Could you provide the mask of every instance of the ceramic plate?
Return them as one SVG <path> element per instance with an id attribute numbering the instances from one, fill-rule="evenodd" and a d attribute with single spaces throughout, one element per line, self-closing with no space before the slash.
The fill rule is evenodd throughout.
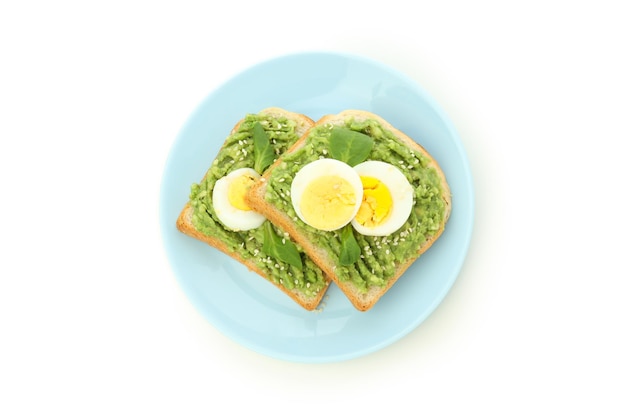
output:
<path id="1" fill-rule="evenodd" d="M 411 79 L 390 67 L 363 57 L 332 53 L 303 53 L 276 58 L 256 65 L 235 76 L 209 95 L 192 114 L 175 141 L 168 157 L 161 183 L 160 222 L 166 252 L 176 277 L 189 299 L 210 323 L 231 339 L 259 353 L 283 360 L 312 363 L 333 362 L 356 358 L 384 348 L 411 332 L 431 314 L 451 288 L 464 261 L 472 232 L 474 207 L 472 179 L 465 151 L 455 129 L 435 101 Z M 337 287 L 331 285 L 318 311 L 306 311 L 268 282 L 220 252 L 177 231 L 174 222 L 187 200 L 191 183 L 200 181 L 234 124 L 245 115 L 273 105 L 305 114 L 314 119 L 347 109 L 361 109 L 377 113 L 425 147 L 440 164 L 447 177 L 453 195 L 452 212 L 444 234 L 368 312 L 357 312 Z"/>

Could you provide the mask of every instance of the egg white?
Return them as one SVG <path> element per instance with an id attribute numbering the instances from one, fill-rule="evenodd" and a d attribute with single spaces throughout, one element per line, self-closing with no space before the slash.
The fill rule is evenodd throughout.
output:
<path id="1" fill-rule="evenodd" d="M 301 202 L 304 192 L 309 184 L 320 177 L 327 176 L 336 176 L 342 178 L 347 181 L 354 190 L 356 202 L 353 212 L 349 219 L 337 227 L 322 230 L 336 230 L 348 224 L 357 212 L 362 200 L 363 190 L 360 178 L 356 171 L 349 165 L 341 161 L 328 158 L 323 158 L 310 163 L 302 167 L 295 175 L 291 187 L 291 196 L 292 204 L 297 215 L 303 222 L 313 227 L 305 217 L 302 212 Z M 333 213 L 328 213 L 331 217 Z"/>
<path id="2" fill-rule="evenodd" d="M 228 196 L 228 191 L 233 181 L 241 175 L 249 175 L 257 179 L 261 176 L 254 170 L 250 168 L 241 168 L 231 172 L 225 176 L 217 180 L 213 189 L 212 197 L 214 210 L 220 222 L 225 226 L 235 231 L 244 231 L 254 229 L 261 226 L 266 219 L 264 216 L 252 210 L 248 211 L 239 209 L 231 205 Z"/>
<path id="3" fill-rule="evenodd" d="M 392 200 L 392 205 L 391 212 L 386 220 L 381 224 L 371 227 L 364 226 L 354 219 L 351 223 L 356 232 L 361 234 L 371 236 L 387 236 L 399 229 L 408 219 L 413 207 L 413 201 L 414 191 L 412 186 L 404 174 L 396 167 L 388 163 L 380 161 L 367 161 L 353 167 L 359 176 L 365 176 L 375 178 L 384 184 L 390 192 Z"/>

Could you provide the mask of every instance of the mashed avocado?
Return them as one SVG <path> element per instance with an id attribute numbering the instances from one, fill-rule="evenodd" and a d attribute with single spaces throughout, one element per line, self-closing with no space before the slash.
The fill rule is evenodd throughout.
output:
<path id="1" fill-rule="evenodd" d="M 426 166 L 430 161 L 423 155 L 417 154 L 380 125 L 378 121 L 371 119 L 362 122 L 346 121 L 346 127 L 366 134 L 374 138 L 374 144 L 368 159 L 384 161 L 396 166 L 402 171 L 414 188 L 414 207 L 407 221 L 399 230 L 388 236 L 381 237 L 365 236 L 355 232 L 355 237 L 362 251 L 360 259 L 354 264 L 347 266 L 338 266 L 336 272 L 340 280 L 351 280 L 363 293 L 371 286 L 384 286 L 389 278 L 394 275 L 396 266 L 414 257 L 421 245 L 440 228 L 445 211 L 445 202 L 442 197 L 441 183 L 436 171 Z M 275 168 L 268 183 L 266 199 L 288 214 L 298 225 L 309 239 L 327 251 L 334 261 L 338 261 L 341 245 L 341 230 L 326 232 L 308 226 L 297 217 L 289 196 L 292 180 L 301 167 L 320 158 L 328 157 L 329 139 L 332 125 L 319 125 L 310 132 L 307 145 L 295 152 L 283 157 L 283 162 Z"/>
<path id="2" fill-rule="evenodd" d="M 252 139 L 253 127 L 257 121 L 262 125 L 278 157 L 298 139 L 295 122 L 284 118 L 276 118 L 264 115 L 247 115 L 236 132 L 232 133 L 226 140 L 202 181 L 191 186 L 190 203 L 193 209 L 192 223 L 198 230 L 207 235 L 216 237 L 226 243 L 231 250 L 237 252 L 245 259 L 252 260 L 273 282 L 281 284 L 290 289 L 297 288 L 310 297 L 316 294 L 327 285 L 320 269 L 298 248 L 302 254 L 303 268 L 296 268 L 286 263 L 268 256 L 263 251 L 263 227 L 247 231 L 233 231 L 222 225 L 215 214 L 212 201 L 212 191 L 216 181 L 230 172 L 240 168 L 254 168 L 254 147 Z M 287 238 L 281 230 L 274 228 L 278 237 Z"/>

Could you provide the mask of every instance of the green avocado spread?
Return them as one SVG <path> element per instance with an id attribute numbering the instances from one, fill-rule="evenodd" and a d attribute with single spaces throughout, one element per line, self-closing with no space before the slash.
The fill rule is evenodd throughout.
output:
<path id="1" fill-rule="evenodd" d="M 285 118 L 277 118 L 265 115 L 251 115 L 246 116 L 237 130 L 228 137 L 214 160 L 212 165 L 201 182 L 192 184 L 190 195 L 190 204 L 193 209 L 192 223 L 200 232 L 217 238 L 227 244 L 230 250 L 255 263 L 267 275 L 268 279 L 289 289 L 297 289 L 309 296 L 314 296 L 326 286 L 326 281 L 319 267 L 305 254 L 300 246 L 296 245 L 302 260 L 302 268 L 298 268 L 268 255 L 263 250 L 264 228 L 262 227 L 246 231 L 234 231 L 221 224 L 213 209 L 212 194 L 216 181 L 234 170 L 241 168 L 254 168 L 254 146 L 252 138 L 253 128 L 257 122 L 262 126 L 277 156 L 281 155 L 298 139 L 295 122 Z M 278 237 L 282 239 L 290 239 L 281 230 L 272 226 Z"/>
<path id="2" fill-rule="evenodd" d="M 414 188 L 414 207 L 406 223 L 398 230 L 390 235 L 381 237 L 365 236 L 355 232 L 355 237 L 361 249 L 361 256 L 354 264 L 340 267 L 338 261 L 341 248 L 341 230 L 329 232 L 316 229 L 307 225 L 298 218 L 290 200 L 290 188 L 294 177 L 301 167 L 318 159 L 328 157 L 329 141 L 332 125 L 319 125 L 312 129 L 308 137 L 307 144 L 296 151 L 283 156 L 282 163 L 275 167 L 268 181 L 266 200 L 288 214 L 296 223 L 303 234 L 326 252 L 338 265 L 335 271 L 340 280 L 353 282 L 362 292 L 366 292 L 371 286 L 385 286 L 388 279 L 395 274 L 395 267 L 415 257 L 417 252 L 424 242 L 443 227 L 443 223 L 446 203 L 442 195 L 442 184 L 434 168 L 428 166 L 429 161 L 425 155 L 418 154 L 399 140 L 393 133 L 383 128 L 378 121 L 371 119 L 363 121 L 346 120 L 345 127 L 366 134 L 374 139 L 372 149 L 367 160 L 377 160 L 389 163 L 400 169 Z"/>

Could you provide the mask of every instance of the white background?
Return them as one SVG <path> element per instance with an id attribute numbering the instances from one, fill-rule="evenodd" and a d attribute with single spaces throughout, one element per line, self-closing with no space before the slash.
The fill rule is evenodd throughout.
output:
<path id="1" fill-rule="evenodd" d="M 52 2 L 3 2 L 0 8 L 0 288 L 0 415 L 164 415 L 171 416 L 240 415 L 267 411 L 272 415 L 626 415 L 625 268 L 624 142 L 626 138 L 626 26 L 620 1 L 446 1 L 412 2 L 397 1 L 237 2 L 85 2 L 60 0 Z M 473 170 L 476 198 L 474 235 L 464 267 L 449 295 L 425 322 L 402 340 L 374 354 L 342 363 L 310 365 L 285 362 L 262 356 L 227 339 L 200 316 L 179 288 L 165 256 L 157 218 L 160 181 L 168 152 L 188 116 L 208 93 L 235 74 L 260 61 L 290 52 L 330 50 L 364 55 L 401 70 L 423 86 L 446 111 L 461 136 Z"/>

